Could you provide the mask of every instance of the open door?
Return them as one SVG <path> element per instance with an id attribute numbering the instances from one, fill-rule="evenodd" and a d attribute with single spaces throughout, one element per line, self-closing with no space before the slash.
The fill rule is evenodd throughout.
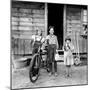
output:
<path id="1" fill-rule="evenodd" d="M 59 44 L 59 49 L 62 49 L 63 43 L 63 11 L 64 5 L 60 4 L 54 4 L 48 3 L 48 28 L 50 26 L 54 26 L 54 32 L 55 30 L 54 34 L 57 36 Z M 49 31 L 48 30 L 48 32 L 49 32 Z"/>

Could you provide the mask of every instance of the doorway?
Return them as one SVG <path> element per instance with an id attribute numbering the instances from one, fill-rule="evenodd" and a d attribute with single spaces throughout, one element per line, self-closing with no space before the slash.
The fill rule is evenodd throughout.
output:
<path id="1" fill-rule="evenodd" d="M 48 29 L 50 25 L 51 26 L 54 26 L 54 34 L 57 36 L 59 44 L 59 49 L 62 49 L 63 45 L 63 11 L 64 5 L 62 4 L 54 4 L 48 3 Z M 49 34 L 49 29 L 48 32 Z"/>

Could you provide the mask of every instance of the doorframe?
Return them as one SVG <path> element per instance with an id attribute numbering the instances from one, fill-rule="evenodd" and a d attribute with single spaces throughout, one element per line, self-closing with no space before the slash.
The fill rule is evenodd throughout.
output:
<path id="1" fill-rule="evenodd" d="M 63 12 L 63 17 L 64 15 L 63 20 L 63 46 L 65 43 L 65 39 L 67 36 L 66 37 L 67 33 L 67 22 L 65 21 L 67 21 L 66 17 L 67 13 L 66 10 L 67 12 L 66 8 L 67 10 L 67 5 L 64 5 Z"/>
<path id="2" fill-rule="evenodd" d="M 49 4 L 45 3 L 45 36 L 47 36 L 48 32 L 48 5 Z"/>
<path id="3" fill-rule="evenodd" d="M 67 5 L 64 5 L 63 10 L 63 45 L 64 45 L 66 36 L 67 34 L 66 35 L 67 30 L 67 26 L 66 17 L 66 13 Z M 45 36 L 47 36 L 48 32 L 48 5 L 49 4 L 45 3 Z M 63 51 L 63 48 L 62 49 Z"/>

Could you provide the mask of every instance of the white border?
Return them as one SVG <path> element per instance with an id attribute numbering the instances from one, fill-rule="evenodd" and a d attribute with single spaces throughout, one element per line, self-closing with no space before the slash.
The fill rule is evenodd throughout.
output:
<path id="1" fill-rule="evenodd" d="M 6 90 L 10 89 L 7 87 L 10 87 L 10 0 L 1 0 L 0 3 L 0 90 Z M 73 4 L 78 4 L 89 5 L 89 2 L 90 0 L 27 0 L 30 1 L 35 1 L 50 2 L 58 3 Z M 47 89 L 51 90 L 55 90 L 54 89 L 58 90 L 62 89 L 63 90 L 73 90 L 71 89 L 76 90 L 81 90 L 79 89 L 84 90 L 89 90 L 89 86 L 90 88 L 89 84 L 88 86 L 78 86 L 64 87 L 48 88 L 41 88 L 41 90 L 49 90 Z M 88 36 L 88 41 L 90 38 L 89 33 L 88 35 L 89 37 Z M 90 48 L 90 47 L 88 47 L 88 52 Z M 88 33 L 89 31 L 90 30 L 88 27 Z M 88 76 L 90 76 L 90 71 L 89 74 Z M 90 20 L 89 17 L 88 18 L 88 20 Z M 90 78 L 88 78 L 88 82 L 89 80 Z M 89 64 L 88 67 L 90 68 Z M 27 1 L 25 0 L 24 0 L 22 1 Z M 89 8 L 88 11 L 90 11 Z M 27 89 L 25 90 L 30 90 L 28 89 Z M 90 12 L 88 12 L 89 13 L 90 15 Z M 88 17 L 89 16 L 90 16 L 89 14 Z M 89 44 L 88 46 L 90 46 Z M 37 90 L 39 90 L 38 88 Z M 89 23 L 88 24 L 89 26 Z M 89 59 L 88 60 L 89 62 Z"/>
<path id="2" fill-rule="evenodd" d="M 34 1 L 41 2 L 45 2 L 58 3 L 63 3 L 66 4 L 64 3 L 69 4 L 82 4 L 87 5 L 88 4 L 88 0 L 16 0 L 19 1 Z"/>

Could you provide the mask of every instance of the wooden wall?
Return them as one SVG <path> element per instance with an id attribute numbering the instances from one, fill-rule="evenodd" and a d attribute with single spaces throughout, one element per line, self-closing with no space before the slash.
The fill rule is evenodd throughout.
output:
<path id="1" fill-rule="evenodd" d="M 81 7 L 73 6 L 68 5 L 66 9 L 66 35 L 67 37 L 71 37 L 72 41 L 72 43 L 73 43 L 75 48 L 75 52 L 77 52 L 79 49 L 80 53 L 84 53 L 87 52 L 87 39 L 86 39 L 81 36 L 82 30 L 83 32 L 82 27 L 82 8 Z M 78 43 L 79 47 L 78 49 L 77 45 Z"/>
<path id="2" fill-rule="evenodd" d="M 30 54 L 32 50 L 31 43 L 30 45 L 31 40 L 31 36 L 36 33 L 36 30 L 37 28 L 42 30 L 44 36 L 45 32 L 45 8 L 43 3 L 39 3 L 27 2 L 14 2 L 16 1 L 12 2 L 11 15 L 11 26 L 12 42 L 13 42 L 12 45 L 14 54 Z"/>
<path id="3" fill-rule="evenodd" d="M 47 32 L 47 11 L 48 11 L 46 7 L 47 7 L 47 4 L 42 3 L 28 2 L 20 2 L 14 1 L 12 2 L 11 15 L 11 38 L 12 36 L 11 41 L 12 49 L 15 55 L 16 54 L 31 54 L 32 50 L 31 43 L 30 45 L 31 40 L 31 36 L 36 33 L 36 30 L 37 28 L 42 30 L 43 34 L 43 36 L 47 34 L 44 33 Z M 64 37 L 67 36 L 71 37 L 72 41 L 73 45 L 74 43 L 75 49 L 75 53 L 79 49 L 80 53 L 87 52 L 87 39 L 86 39 L 82 37 L 81 38 L 82 26 L 82 8 L 75 6 L 68 5 L 65 7 L 63 7 L 67 9 L 65 10 L 64 8 Z M 77 42 L 79 43 L 79 48 L 76 46 Z M 78 41 L 77 40 L 78 37 Z"/>

